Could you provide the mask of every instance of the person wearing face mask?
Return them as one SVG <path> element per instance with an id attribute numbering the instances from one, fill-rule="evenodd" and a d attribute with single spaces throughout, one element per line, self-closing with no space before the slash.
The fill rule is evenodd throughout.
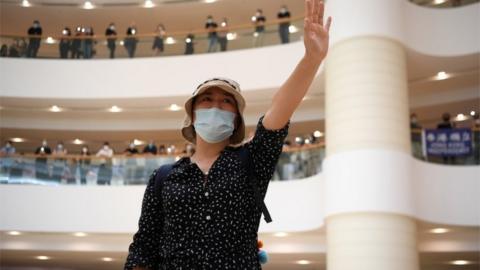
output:
<path id="1" fill-rule="evenodd" d="M 135 37 L 137 33 L 137 31 L 136 27 L 134 23 L 132 23 L 128 28 L 126 32 L 127 37 L 124 40 L 124 47 L 126 48 L 127 52 L 129 58 L 133 58 L 135 55 L 136 48 L 138 41 L 139 40 Z"/>
<path id="2" fill-rule="evenodd" d="M 227 18 L 224 18 L 220 25 L 218 33 L 218 40 L 220 47 L 220 51 L 226 51 L 227 49 L 227 45 L 228 41 L 227 37 L 229 29 L 228 26 Z"/>
<path id="3" fill-rule="evenodd" d="M 36 58 L 40 46 L 42 33 L 42 29 L 38 20 L 34 20 L 33 24 L 28 30 L 29 39 L 29 43 L 27 49 L 27 57 L 30 58 Z"/>
<path id="4" fill-rule="evenodd" d="M 64 174 L 65 170 L 66 162 L 65 158 L 57 158 L 59 157 L 63 157 L 68 154 L 67 153 L 67 149 L 63 146 L 65 145 L 61 141 L 57 143 L 57 145 L 53 151 L 53 156 L 58 157 L 53 160 L 53 164 L 52 179 L 53 180 L 59 183 L 60 183 Z"/>
<path id="5" fill-rule="evenodd" d="M 71 38 L 70 40 L 71 32 L 70 28 L 66 27 L 62 30 L 62 37 L 59 42 L 59 44 L 60 58 L 64 59 L 68 58 L 68 53 L 70 49 L 71 43 Z"/>
<path id="6" fill-rule="evenodd" d="M 287 8 L 286 5 L 283 5 L 277 15 L 277 18 L 281 21 L 279 25 L 279 34 L 282 45 L 283 44 L 289 43 L 289 37 L 290 17 L 290 13 Z"/>
<path id="7" fill-rule="evenodd" d="M 88 172 L 90 168 L 91 159 L 90 158 L 90 154 L 91 156 L 89 149 L 87 145 L 83 146 L 82 147 L 78 161 L 78 163 L 80 171 L 80 182 L 83 186 L 87 183 L 86 178 Z"/>
<path id="8" fill-rule="evenodd" d="M 109 50 L 109 55 L 110 59 L 116 58 L 115 57 L 116 39 L 117 31 L 116 33 L 116 28 L 114 23 L 110 23 L 108 27 L 105 32 L 105 36 L 107 37 L 107 46 Z"/>
<path id="9" fill-rule="evenodd" d="M 252 17 L 252 21 L 255 27 L 254 34 L 254 42 L 253 46 L 255 47 L 259 47 L 263 46 L 263 42 L 265 33 L 265 25 L 266 19 L 263 13 L 262 9 L 257 9 L 256 14 Z"/>
<path id="10" fill-rule="evenodd" d="M 186 115 L 181 133 L 186 140 L 195 145 L 196 152 L 190 157 L 186 156 L 171 164 L 163 165 L 150 176 L 144 195 L 138 230 L 133 237 L 124 269 L 261 269 L 258 253 L 257 236 L 262 212 L 267 222 L 271 221 L 265 207 L 262 203 L 282 149 L 283 142 L 288 133 L 289 119 L 302 101 L 327 53 L 331 18 L 323 20 L 323 3 L 319 0 L 306 0 L 306 11 L 304 43 L 306 52 L 291 75 L 275 94 L 265 115 L 259 118 L 255 134 L 251 141 L 241 144 L 245 136 L 244 111 L 246 104 L 238 83 L 230 79 L 218 77 L 207 80 L 199 85 L 184 105 Z"/>
<path id="11" fill-rule="evenodd" d="M 49 178 L 49 171 L 47 163 L 47 159 L 46 156 L 51 154 L 52 153 L 51 149 L 48 145 L 48 144 L 47 140 L 42 140 L 42 145 L 38 147 L 35 151 L 35 153 L 38 157 L 36 159 L 35 174 L 37 179 L 42 180 L 48 180 Z"/>
<path id="12" fill-rule="evenodd" d="M 411 136 L 412 148 L 412 152 L 413 156 L 420 159 L 424 159 L 423 155 L 422 146 L 422 127 L 418 122 L 418 118 L 416 114 L 412 113 L 410 116 L 410 128 Z"/>
<path id="13" fill-rule="evenodd" d="M 114 153 L 113 149 L 109 147 L 109 142 L 104 142 L 104 143 L 101 149 L 97 152 L 96 156 L 101 158 L 100 161 L 100 166 L 98 171 L 97 182 L 98 185 L 110 185 L 111 181 L 112 173 L 112 162 L 111 158 L 112 158 Z"/>
<path id="14" fill-rule="evenodd" d="M 217 46 L 218 38 L 216 30 L 218 26 L 216 22 L 214 21 L 212 16 L 210 15 L 209 15 L 206 22 L 205 27 L 208 33 L 208 48 L 207 52 L 213 52 L 217 51 Z"/>
<path id="15" fill-rule="evenodd" d="M 166 34 L 166 30 L 164 25 L 163 24 L 159 24 L 155 30 L 156 35 L 152 46 L 152 50 L 154 50 L 154 55 L 157 56 L 162 53 L 163 53 L 164 49 L 164 38 Z"/>
<path id="16" fill-rule="evenodd" d="M 125 174 L 124 179 L 127 184 L 131 184 L 135 183 L 138 175 L 139 169 L 137 165 L 137 158 L 135 157 L 131 157 L 137 155 L 139 152 L 135 145 L 133 141 L 132 141 L 127 148 L 126 148 L 123 153 L 128 157 L 125 157 L 125 171 L 124 169 Z"/>
<path id="17" fill-rule="evenodd" d="M 82 38 L 82 28 L 81 26 L 77 26 L 75 32 L 75 37 L 72 41 L 71 44 L 71 58 L 74 59 L 78 59 L 81 57 L 82 53 L 81 47 L 82 41 L 81 36 Z"/>

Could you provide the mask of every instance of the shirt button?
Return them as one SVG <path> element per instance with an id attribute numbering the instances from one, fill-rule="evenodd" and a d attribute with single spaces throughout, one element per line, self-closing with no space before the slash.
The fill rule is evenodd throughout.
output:
<path id="1" fill-rule="evenodd" d="M 208 214 L 206 217 L 206 220 L 210 220 L 211 218 L 210 214 L 209 216 Z"/>
<path id="2" fill-rule="evenodd" d="M 205 196 L 208 197 L 209 195 L 209 193 L 207 192 L 205 192 Z"/>

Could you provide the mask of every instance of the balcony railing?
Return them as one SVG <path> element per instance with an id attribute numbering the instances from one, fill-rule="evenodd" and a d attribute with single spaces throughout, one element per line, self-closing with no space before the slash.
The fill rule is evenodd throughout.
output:
<path id="1" fill-rule="evenodd" d="M 182 157 L 178 155 L 136 155 L 130 156 L 116 155 L 111 158 L 97 157 L 85 157 L 74 155 L 61 156 L 26 154 L 0 157 L 0 184 L 72 185 L 129 185 L 146 184 L 148 177 L 153 170 L 164 164 L 171 163 Z M 272 181 L 277 181 L 301 179 L 315 175 L 321 172 L 323 159 L 325 158 L 325 150 L 323 142 L 316 144 L 285 148 L 279 159 Z M 425 138 L 423 130 L 412 130 L 412 154 L 415 158 L 434 163 L 454 165 L 480 165 L 480 129 L 475 127 L 471 131 L 471 151 L 466 155 L 455 157 L 436 156 L 426 155 L 424 144 Z"/>
<path id="2" fill-rule="evenodd" d="M 129 58 L 128 48 L 135 47 L 133 57 L 157 57 L 177 55 L 207 53 L 209 49 L 209 41 L 208 32 L 204 29 L 191 31 L 167 32 L 162 37 L 164 48 L 164 52 L 158 52 L 152 48 L 158 34 L 140 29 L 133 35 L 119 34 L 115 36 L 96 35 L 90 36 L 81 35 L 76 37 L 74 32 L 71 36 L 60 35 L 54 36 L 29 36 L 4 33 L 0 34 L 0 44 L 5 45 L 1 50 L 0 55 L 6 57 L 29 57 L 29 44 L 37 39 L 40 45 L 36 58 L 63 58 L 67 59 L 76 58 L 88 59 L 93 58 L 111 58 L 110 51 L 108 44 L 108 38 L 115 46 L 114 58 Z M 255 27 L 251 24 L 232 26 L 222 29 L 217 27 L 217 36 L 226 37 L 226 50 L 229 51 L 282 44 L 280 33 L 280 24 L 290 23 L 287 30 L 290 43 L 301 39 L 303 34 L 303 17 L 294 17 L 289 20 L 273 20 L 265 24 L 265 31 L 255 31 Z M 219 39 L 214 48 L 216 53 L 221 51 L 221 42 Z M 97 28 L 95 32 L 101 32 Z"/>

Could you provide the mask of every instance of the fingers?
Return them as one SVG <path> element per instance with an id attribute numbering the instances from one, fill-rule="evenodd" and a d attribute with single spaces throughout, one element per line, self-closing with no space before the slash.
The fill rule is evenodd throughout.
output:
<path id="1" fill-rule="evenodd" d="M 324 25 L 323 21 L 324 13 L 324 3 L 323 1 L 319 1 L 318 5 L 318 9 L 317 13 L 318 23 L 323 26 Z"/>
<path id="2" fill-rule="evenodd" d="M 328 34 L 328 32 L 329 32 L 332 21 L 332 18 L 329 16 L 326 23 L 325 28 Z"/>
<path id="3" fill-rule="evenodd" d="M 309 28 L 311 23 L 312 23 L 313 11 L 313 9 L 312 0 L 306 0 L 305 3 L 305 21 L 304 26 L 305 28 Z"/>

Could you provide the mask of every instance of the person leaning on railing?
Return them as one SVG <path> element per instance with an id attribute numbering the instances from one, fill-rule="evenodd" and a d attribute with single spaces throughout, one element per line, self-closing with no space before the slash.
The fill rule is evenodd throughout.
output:
<path id="1" fill-rule="evenodd" d="M 29 28 L 27 32 L 30 37 L 29 42 L 27 49 L 27 57 L 30 58 L 36 58 L 40 47 L 41 38 L 42 34 L 42 27 L 40 26 L 40 22 L 36 19 L 33 23 L 33 25 Z"/>
<path id="2" fill-rule="evenodd" d="M 111 59 L 115 58 L 116 40 L 116 34 L 117 36 L 116 28 L 114 23 L 110 23 L 108 27 L 105 32 L 105 36 L 107 37 L 107 46 L 109 50 L 109 55 L 110 59 Z"/>
<path id="3" fill-rule="evenodd" d="M 290 20 L 289 22 L 290 16 L 291 16 L 289 11 L 288 10 L 286 5 L 283 5 L 277 15 L 277 18 L 282 21 L 279 25 L 279 32 L 281 43 L 284 44 L 289 43 L 289 34 Z"/>

